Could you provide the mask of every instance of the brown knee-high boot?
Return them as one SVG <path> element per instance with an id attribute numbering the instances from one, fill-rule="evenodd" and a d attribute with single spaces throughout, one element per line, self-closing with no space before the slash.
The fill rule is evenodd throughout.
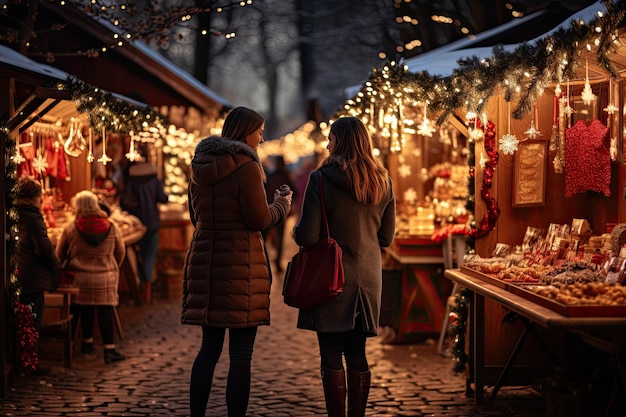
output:
<path id="1" fill-rule="evenodd" d="M 371 372 L 369 371 L 362 372 L 348 367 L 347 377 L 348 389 L 348 417 L 364 417 L 367 404 L 371 381 Z"/>
<path id="2" fill-rule="evenodd" d="M 321 374 L 327 411 L 329 417 L 345 417 L 346 379 L 344 369 L 337 370 L 321 367 Z"/>

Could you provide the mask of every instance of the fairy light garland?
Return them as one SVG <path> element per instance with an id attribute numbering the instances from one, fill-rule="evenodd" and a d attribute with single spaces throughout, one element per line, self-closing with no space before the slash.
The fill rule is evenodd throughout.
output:
<path id="1" fill-rule="evenodd" d="M 402 99 L 405 104 L 429 101 L 429 111 L 438 115 L 437 124 L 441 124 L 455 111 L 476 106 L 472 109 L 480 113 L 496 90 L 502 89 L 507 101 L 515 101 L 516 106 L 511 115 L 516 119 L 520 119 L 533 110 L 534 104 L 546 86 L 564 79 L 574 80 L 575 70 L 585 56 L 580 53 L 580 45 L 592 44 L 596 46 L 596 60 L 613 78 L 619 75 L 609 58 L 615 39 L 613 34 L 626 16 L 626 0 L 602 2 L 607 10 L 585 25 L 581 21 L 572 22 L 570 28 L 562 27 L 531 44 L 525 43 L 508 52 L 501 46 L 493 47 L 493 57 L 484 59 L 473 57 L 460 60 L 450 76 L 444 77 L 429 74 L 425 71 L 417 73 L 409 73 L 407 67 L 393 62 L 386 63 L 383 70 L 374 69 L 359 92 L 360 96 L 344 106 L 331 118 L 335 119 L 344 114 L 365 114 L 373 101 L 378 108 L 391 106 L 397 97 L 387 95 L 388 91 L 402 92 Z"/>

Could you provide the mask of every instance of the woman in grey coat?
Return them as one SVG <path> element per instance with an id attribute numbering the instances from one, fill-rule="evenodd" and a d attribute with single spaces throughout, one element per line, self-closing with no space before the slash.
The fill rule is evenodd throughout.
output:
<path id="1" fill-rule="evenodd" d="M 307 246 L 316 243 L 321 237 L 322 220 L 320 208 L 319 175 L 322 175 L 324 199 L 328 220 L 330 235 L 342 247 L 345 284 L 343 292 L 335 299 L 321 306 L 300 310 L 297 324 L 298 328 L 317 331 L 321 360 L 321 373 L 327 408 L 329 417 L 345 416 L 346 378 L 342 357 L 346 357 L 347 373 L 348 417 L 364 416 L 369 392 L 371 375 L 365 352 L 366 338 L 377 335 L 382 285 L 382 263 L 381 248 L 389 246 L 392 242 L 395 234 L 395 200 L 390 177 L 381 162 L 373 156 L 371 138 L 366 128 L 359 119 L 351 117 L 337 119 L 331 126 L 328 147 L 330 154 L 310 176 L 305 193 L 300 222 L 294 227 L 294 239 L 299 246 Z"/>

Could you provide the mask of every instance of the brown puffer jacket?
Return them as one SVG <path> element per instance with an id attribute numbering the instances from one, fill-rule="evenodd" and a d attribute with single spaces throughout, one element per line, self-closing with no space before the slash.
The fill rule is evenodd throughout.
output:
<path id="1" fill-rule="evenodd" d="M 285 197 L 277 197 L 274 202 L 268 205 L 264 190 L 262 169 L 256 152 L 245 143 L 214 136 L 202 140 L 197 146 L 191 166 L 188 194 L 190 216 L 195 229 L 185 262 L 183 288 L 183 300 L 181 322 L 185 324 L 230 328 L 252 327 L 269 324 L 270 273 L 261 232 L 284 220 L 291 206 Z"/>

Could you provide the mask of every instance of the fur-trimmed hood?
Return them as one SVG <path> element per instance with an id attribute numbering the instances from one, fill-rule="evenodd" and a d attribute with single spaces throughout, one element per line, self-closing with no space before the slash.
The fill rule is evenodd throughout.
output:
<path id="1" fill-rule="evenodd" d="M 258 155 L 255 150 L 242 141 L 235 141 L 225 137 L 215 136 L 210 136 L 200 141 L 196 147 L 195 154 L 191 164 L 191 170 L 190 181 L 197 184 L 199 183 L 198 179 L 202 177 L 205 183 L 214 183 L 222 180 L 247 163 L 254 162 L 262 169 Z"/>

